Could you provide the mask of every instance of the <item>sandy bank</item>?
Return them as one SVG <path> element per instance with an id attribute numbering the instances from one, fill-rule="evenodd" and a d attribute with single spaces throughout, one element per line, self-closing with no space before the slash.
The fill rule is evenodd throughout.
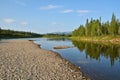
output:
<path id="1" fill-rule="evenodd" d="M 37 45 L 30 41 L 24 40 L 8 40 L 4 41 L 1 42 L 4 42 L 0 44 L 0 80 L 86 80 L 86 78 L 82 76 L 82 72 L 80 72 L 79 68 L 76 67 L 64 59 L 59 56 L 59 55 L 54 52 L 41 49 Z"/>

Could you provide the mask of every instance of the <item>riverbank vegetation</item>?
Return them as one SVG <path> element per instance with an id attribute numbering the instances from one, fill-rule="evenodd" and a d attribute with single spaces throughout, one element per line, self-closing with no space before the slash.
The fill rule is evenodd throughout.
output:
<path id="1" fill-rule="evenodd" d="M 11 30 L 7 29 L 9 30 L 3 29 L 0 28 L 0 38 L 29 38 L 33 37 L 31 38 L 36 37 L 42 37 L 42 35 L 40 34 L 30 32 L 18 31 Z"/>
<path id="2" fill-rule="evenodd" d="M 109 41 L 107 40 L 114 41 L 120 41 L 120 20 L 116 18 L 116 17 L 113 13 L 112 16 L 111 21 L 103 22 L 101 22 L 101 16 L 100 19 L 95 19 L 91 18 L 91 20 L 88 20 L 87 18 L 85 26 L 84 25 L 80 25 L 79 28 L 75 29 L 72 33 L 72 39 L 79 40 L 87 40 L 92 41 L 90 40 L 95 41 L 102 41 L 100 40 L 105 41 Z"/>
<path id="3" fill-rule="evenodd" d="M 66 33 L 62 32 L 64 33 L 50 33 L 44 34 L 43 38 L 44 37 L 51 38 L 62 38 L 71 37 L 71 33 Z"/>

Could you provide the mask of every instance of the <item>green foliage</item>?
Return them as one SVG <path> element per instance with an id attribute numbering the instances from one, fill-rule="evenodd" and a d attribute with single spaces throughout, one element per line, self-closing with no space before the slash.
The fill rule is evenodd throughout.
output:
<path id="1" fill-rule="evenodd" d="M 81 36 L 79 37 L 83 36 L 81 37 L 85 36 L 94 37 L 99 36 L 110 35 L 111 36 L 120 35 L 120 21 L 116 19 L 116 17 L 113 13 L 112 18 L 110 22 L 109 21 L 101 23 L 101 16 L 100 19 L 93 19 L 91 18 L 90 22 L 87 18 L 85 26 L 81 25 L 80 27 L 79 25 L 79 28 L 74 30 L 72 33 L 72 36 Z"/>
<path id="2" fill-rule="evenodd" d="M 108 30 L 109 26 L 109 21 L 106 22 L 101 24 L 103 25 L 101 26 L 102 28 L 101 27 L 102 35 L 108 35 L 109 29 Z"/>
<path id="3" fill-rule="evenodd" d="M 16 31 L 11 30 L 7 29 L 9 30 L 1 29 L 0 27 L 0 38 L 24 38 L 37 37 L 42 37 L 42 35 L 35 33 L 30 32 Z"/>
<path id="4" fill-rule="evenodd" d="M 80 25 L 80 26 L 77 30 L 73 31 L 73 36 L 85 36 L 85 29 L 83 25 Z"/>
<path id="5" fill-rule="evenodd" d="M 115 35 L 117 34 L 117 26 L 118 28 L 117 24 L 116 17 L 113 13 L 112 17 L 109 29 L 109 33 L 114 36 Z"/>

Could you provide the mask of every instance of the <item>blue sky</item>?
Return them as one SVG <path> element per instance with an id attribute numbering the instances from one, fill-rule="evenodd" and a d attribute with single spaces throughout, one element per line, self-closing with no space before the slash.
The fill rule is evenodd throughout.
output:
<path id="1" fill-rule="evenodd" d="M 120 19 L 120 0 L 0 0 L 0 27 L 6 29 L 10 29 L 22 31 L 28 31 L 40 33 L 60 32 L 63 32 L 72 31 L 77 28 L 80 24 L 85 24 L 86 19 L 94 18 L 95 19 L 100 17 L 101 15 L 102 21 L 106 21 L 111 19 L 111 16 L 113 12 L 118 17 L 116 18 Z"/>

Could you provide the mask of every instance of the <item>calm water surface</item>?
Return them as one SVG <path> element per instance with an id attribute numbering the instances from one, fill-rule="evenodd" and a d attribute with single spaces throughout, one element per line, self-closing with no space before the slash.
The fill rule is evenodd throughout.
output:
<path id="1" fill-rule="evenodd" d="M 42 38 L 38 39 L 34 39 L 37 41 L 33 41 L 36 43 L 41 45 L 41 48 L 49 50 L 52 50 L 57 52 L 64 58 L 68 60 L 77 66 L 80 66 L 82 71 L 84 74 L 85 75 L 89 76 L 92 80 L 120 80 L 120 46 L 118 45 L 104 44 L 100 44 L 81 42 L 73 41 L 65 39 L 53 39 Z M 62 46 L 64 45 L 71 46 L 75 46 L 74 48 L 62 49 L 56 50 L 52 48 L 55 46 Z"/>

